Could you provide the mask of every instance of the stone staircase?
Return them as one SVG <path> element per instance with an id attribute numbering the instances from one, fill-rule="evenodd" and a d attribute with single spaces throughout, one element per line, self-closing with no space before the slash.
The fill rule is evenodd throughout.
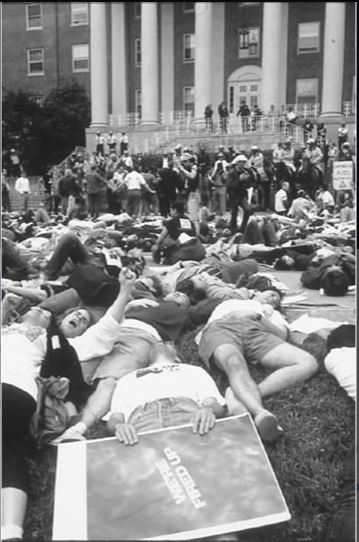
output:
<path id="1" fill-rule="evenodd" d="M 31 194 L 30 195 L 29 207 L 35 211 L 37 210 L 40 205 L 44 200 L 44 192 L 42 186 L 39 186 L 39 181 L 40 177 L 29 177 Z M 14 187 L 15 183 L 15 179 L 9 179 L 8 183 L 10 187 L 10 199 L 12 212 L 22 211 L 22 197 L 15 191 Z"/>

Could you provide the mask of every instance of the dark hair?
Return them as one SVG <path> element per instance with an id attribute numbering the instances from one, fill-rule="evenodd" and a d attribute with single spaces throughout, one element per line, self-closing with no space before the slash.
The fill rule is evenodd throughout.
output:
<path id="1" fill-rule="evenodd" d="M 172 203 L 171 208 L 171 209 L 176 210 L 178 214 L 183 215 L 185 212 L 185 207 L 184 202 L 180 201 L 176 201 Z"/>
<path id="2" fill-rule="evenodd" d="M 191 305 L 195 305 L 202 300 L 207 298 L 207 295 L 205 289 L 201 287 L 196 287 L 190 278 L 179 282 L 175 290 L 184 293 L 188 296 Z"/>
<path id="3" fill-rule="evenodd" d="M 347 347 L 355 347 L 356 343 L 356 329 L 355 325 L 344 324 L 338 327 L 332 331 L 329 335 L 327 339 L 327 346 L 328 352 L 332 349 L 336 348 Z"/>
<path id="4" fill-rule="evenodd" d="M 151 279 L 153 283 L 154 287 L 154 292 L 152 293 L 156 296 L 154 297 L 161 298 L 163 295 L 163 286 L 161 280 L 157 275 L 153 274 L 149 275 L 148 274 L 147 278 Z"/>
<path id="5" fill-rule="evenodd" d="M 346 294 L 348 290 L 349 284 L 349 279 L 347 275 L 343 270 L 339 269 L 333 269 L 326 272 L 322 284 L 325 294 L 331 296 L 341 296 Z"/>

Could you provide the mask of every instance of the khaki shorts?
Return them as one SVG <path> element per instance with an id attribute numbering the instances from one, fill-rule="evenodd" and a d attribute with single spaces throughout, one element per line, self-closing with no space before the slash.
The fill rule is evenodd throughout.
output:
<path id="1" fill-rule="evenodd" d="M 225 317 L 210 324 L 206 327 L 202 335 L 199 346 L 199 355 L 209 368 L 213 360 L 213 355 L 217 347 L 223 345 L 228 344 L 233 346 L 241 352 L 247 362 L 253 364 L 257 364 L 263 359 L 265 355 L 278 346 L 285 343 L 285 341 L 264 329 L 260 322 L 247 317 L 242 317 L 234 318 L 232 316 L 228 318 Z"/>

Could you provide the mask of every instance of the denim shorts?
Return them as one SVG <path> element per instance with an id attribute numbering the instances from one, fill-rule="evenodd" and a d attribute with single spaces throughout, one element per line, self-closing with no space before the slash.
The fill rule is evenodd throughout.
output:
<path id="1" fill-rule="evenodd" d="M 285 343 L 285 341 L 273 334 L 265 330 L 259 321 L 246 317 L 239 317 L 235 318 L 233 316 L 218 320 L 209 324 L 203 332 L 199 346 L 199 355 L 209 368 L 213 361 L 212 357 L 217 347 L 223 345 L 228 344 L 233 346 L 242 353 L 246 361 L 252 364 L 257 364 L 263 359 L 265 355 L 278 346 Z"/>
<path id="2" fill-rule="evenodd" d="M 138 407 L 130 414 L 128 422 L 134 425 L 137 431 L 148 431 L 181 425 L 191 423 L 192 418 L 199 406 L 196 402 L 191 399 L 184 397 L 179 397 L 175 398 L 163 398 L 153 401 L 148 402 L 143 405 Z"/>

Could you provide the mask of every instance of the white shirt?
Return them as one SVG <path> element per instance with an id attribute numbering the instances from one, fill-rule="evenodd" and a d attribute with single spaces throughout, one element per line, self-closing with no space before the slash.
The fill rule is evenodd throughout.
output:
<path id="1" fill-rule="evenodd" d="M 282 212 L 286 211 L 286 208 L 285 203 L 287 202 L 288 198 L 287 192 L 283 189 L 281 189 L 275 193 L 275 211 L 278 212 Z"/>
<path id="2" fill-rule="evenodd" d="M 125 178 L 124 180 L 127 186 L 128 190 L 132 190 L 137 189 L 135 190 L 141 189 L 142 186 L 146 185 L 146 184 L 145 180 L 141 174 L 135 171 L 131 171 L 133 172 L 128 173 Z"/>
<path id="3" fill-rule="evenodd" d="M 129 156 L 122 156 L 121 158 L 121 162 L 125 164 L 126 167 L 133 167 L 133 162 L 132 157 L 128 155 Z"/>
<path id="4" fill-rule="evenodd" d="M 318 199 L 322 202 L 324 206 L 334 206 L 335 204 L 334 199 L 331 193 L 327 190 L 320 194 L 319 193 Z"/>
<path id="5" fill-rule="evenodd" d="M 36 400 L 37 396 L 37 386 L 35 380 L 40 371 L 41 364 L 45 357 L 47 346 L 47 334 L 43 328 L 35 327 L 29 327 L 23 324 L 14 324 L 7 327 L 3 326 L 1 330 L 2 342 L 1 371 L 2 382 L 12 385 L 28 393 Z M 89 328 L 79 337 L 68 339 L 78 355 L 79 361 L 88 361 L 98 356 L 103 356 L 111 351 L 122 326 L 109 315 L 105 314 L 97 323 Z"/>
<path id="6" fill-rule="evenodd" d="M 103 419 L 108 420 L 113 413 L 123 413 L 127 422 L 131 413 L 138 407 L 148 402 L 164 398 L 185 397 L 194 400 L 200 407 L 205 398 L 212 397 L 216 399 L 221 406 L 226 402 L 219 392 L 215 383 L 208 373 L 200 367 L 187 364 L 173 363 L 166 361 L 159 361 L 146 368 L 137 370 L 121 378 L 118 382 L 112 398 L 110 411 Z"/>
<path id="7" fill-rule="evenodd" d="M 356 348 L 346 347 L 332 349 L 326 357 L 324 363 L 328 372 L 334 376 L 342 388 L 347 392 L 348 396 L 355 400 L 356 400 L 356 365 L 357 363 Z"/>
<path id="8" fill-rule="evenodd" d="M 30 185 L 29 180 L 25 177 L 20 177 L 16 180 L 15 185 L 15 189 L 18 193 L 22 194 L 26 193 L 30 193 Z"/>

